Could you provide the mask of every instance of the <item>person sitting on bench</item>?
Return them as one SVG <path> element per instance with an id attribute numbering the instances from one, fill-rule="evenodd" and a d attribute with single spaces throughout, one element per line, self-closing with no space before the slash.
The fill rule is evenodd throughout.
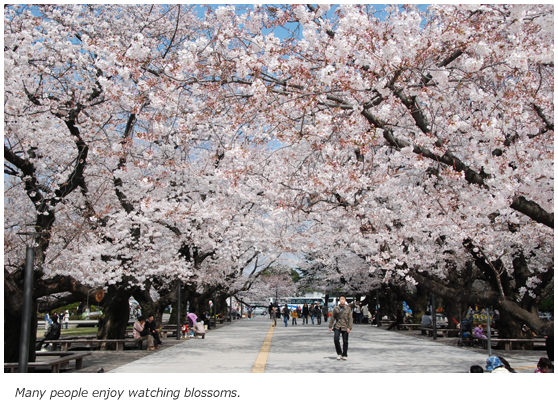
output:
<path id="1" fill-rule="evenodd" d="M 133 336 L 136 341 L 142 341 L 147 340 L 147 345 L 148 345 L 147 349 L 150 350 L 158 349 L 158 347 L 155 347 L 153 337 L 149 330 L 145 326 L 145 318 L 140 315 L 136 321 L 133 326 Z"/>
<path id="2" fill-rule="evenodd" d="M 397 312 L 396 316 L 392 317 L 392 321 L 388 327 L 388 330 L 393 330 L 391 329 L 395 328 L 399 331 L 400 327 L 399 325 L 403 323 L 403 319 L 401 310 L 397 310 Z"/>
<path id="3" fill-rule="evenodd" d="M 160 338 L 159 331 L 160 333 L 160 329 L 157 329 L 154 321 L 154 317 L 151 313 L 147 318 L 145 325 L 145 328 L 147 328 L 153 337 L 154 341 L 157 345 L 161 345 L 163 343 Z"/>
<path id="4" fill-rule="evenodd" d="M 424 328 L 428 328 L 432 327 L 432 319 L 430 311 L 426 311 L 421 320 L 421 327 Z M 421 332 L 422 335 L 425 335 L 427 331 L 423 330 Z"/>
<path id="5" fill-rule="evenodd" d="M 38 341 L 35 348 L 36 352 L 41 350 L 45 340 L 58 340 L 60 336 L 61 330 L 60 324 L 58 322 L 58 315 L 52 315 L 52 322 L 49 327 L 48 331 L 45 333 L 44 338 Z M 45 349 L 50 345 L 46 344 Z"/>
<path id="6" fill-rule="evenodd" d="M 484 331 L 482 325 L 483 324 L 477 323 L 479 324 L 476 324 L 473 332 L 473 336 L 479 338 L 487 339 L 488 338 L 484 335 Z"/>

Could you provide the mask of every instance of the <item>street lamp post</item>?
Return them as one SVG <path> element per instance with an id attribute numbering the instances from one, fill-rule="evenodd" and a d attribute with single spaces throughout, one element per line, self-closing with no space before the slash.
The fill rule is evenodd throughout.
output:
<path id="1" fill-rule="evenodd" d="M 177 288 L 177 321 L 176 319 L 177 325 L 176 340 L 180 340 L 180 332 L 181 324 L 180 326 L 181 312 L 181 280 L 177 279 L 178 283 Z"/>
<path id="2" fill-rule="evenodd" d="M 216 329 L 217 327 L 217 316 L 216 309 L 217 309 L 216 302 L 217 304 L 216 295 L 216 291 L 214 291 L 213 296 L 213 311 L 215 326 Z"/>
<path id="3" fill-rule="evenodd" d="M 229 322 L 233 323 L 232 322 L 232 294 L 229 298 L 229 305 L 228 309 L 229 313 L 228 319 L 229 317 Z"/>
<path id="4" fill-rule="evenodd" d="M 23 303 L 19 354 L 18 369 L 18 373 L 27 373 L 28 366 L 31 328 L 31 319 L 33 279 L 34 275 L 34 263 L 35 253 L 34 246 L 35 238 L 41 236 L 42 234 L 34 232 L 19 232 L 18 235 L 23 236 L 29 236 L 32 240 L 31 246 L 26 244 L 26 260 L 24 274 L 24 280 Z"/>
<path id="5" fill-rule="evenodd" d="M 87 313 L 86 320 L 89 320 L 89 317 L 91 313 L 91 309 L 89 305 L 89 298 L 90 292 L 97 289 L 98 288 L 91 288 L 93 289 L 89 289 L 87 293 L 86 307 Z"/>
<path id="6" fill-rule="evenodd" d="M 379 289 L 376 289 L 376 325 L 378 328 L 381 324 L 380 308 L 379 297 Z"/>
<path id="7" fill-rule="evenodd" d="M 433 293 L 431 296 L 432 303 L 431 301 L 432 312 L 431 310 L 432 315 L 433 335 L 433 340 L 437 340 L 437 330 L 436 325 L 437 327 L 436 320 L 437 320 L 435 304 L 435 297 Z"/>
<path id="8" fill-rule="evenodd" d="M 487 317 L 487 337 L 488 353 L 488 357 L 492 356 L 491 343 L 491 337 L 490 318 L 490 312 L 488 307 L 486 307 Z"/>

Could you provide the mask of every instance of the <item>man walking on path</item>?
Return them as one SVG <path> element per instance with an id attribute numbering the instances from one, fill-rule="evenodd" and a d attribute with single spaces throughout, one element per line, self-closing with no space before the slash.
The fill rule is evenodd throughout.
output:
<path id="1" fill-rule="evenodd" d="M 318 302 L 315 307 L 315 313 L 317 320 L 317 324 L 320 325 L 321 325 L 322 310 L 321 311 L 320 303 Z"/>
<path id="2" fill-rule="evenodd" d="M 286 327 L 288 326 L 289 314 L 289 310 L 287 305 L 286 303 L 282 311 L 283 319 Z"/>
<path id="3" fill-rule="evenodd" d="M 273 303 L 270 303 L 268 307 L 268 311 L 270 316 L 270 319 L 273 319 L 272 312 L 273 308 L 274 310 Z"/>
<path id="4" fill-rule="evenodd" d="M 329 331 L 334 331 L 334 342 L 337 354 L 337 360 L 347 360 L 348 343 L 349 333 L 353 326 L 352 311 L 350 307 L 346 303 L 346 298 L 342 296 L 340 297 L 339 306 L 335 307 L 329 322 Z M 341 350 L 340 339 L 340 334 L 343 339 L 343 347 Z"/>
<path id="5" fill-rule="evenodd" d="M 326 301 L 322 309 L 322 313 L 324 318 L 324 322 L 326 322 L 328 317 L 328 306 Z"/>

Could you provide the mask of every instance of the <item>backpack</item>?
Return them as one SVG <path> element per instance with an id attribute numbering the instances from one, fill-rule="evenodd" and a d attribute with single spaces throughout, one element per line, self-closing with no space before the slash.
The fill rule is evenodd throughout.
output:
<path id="1" fill-rule="evenodd" d="M 466 318 L 461 321 L 461 326 L 460 328 L 462 333 L 464 334 L 467 332 L 471 333 L 472 331 L 472 326 L 470 320 L 467 318 Z"/>
<path id="2" fill-rule="evenodd" d="M 49 328 L 49 329 L 45 335 L 45 340 L 58 340 L 60 336 L 61 331 L 60 324 L 56 323 L 53 322 Z"/>

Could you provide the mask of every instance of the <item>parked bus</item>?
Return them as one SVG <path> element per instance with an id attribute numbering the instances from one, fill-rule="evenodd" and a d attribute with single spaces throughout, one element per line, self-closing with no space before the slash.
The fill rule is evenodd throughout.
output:
<path id="1" fill-rule="evenodd" d="M 281 306 L 287 305 L 290 310 L 297 307 L 302 307 L 305 303 L 309 306 L 312 304 L 320 303 L 323 308 L 324 302 L 324 298 L 318 297 L 285 297 L 280 299 L 282 303 Z"/>

